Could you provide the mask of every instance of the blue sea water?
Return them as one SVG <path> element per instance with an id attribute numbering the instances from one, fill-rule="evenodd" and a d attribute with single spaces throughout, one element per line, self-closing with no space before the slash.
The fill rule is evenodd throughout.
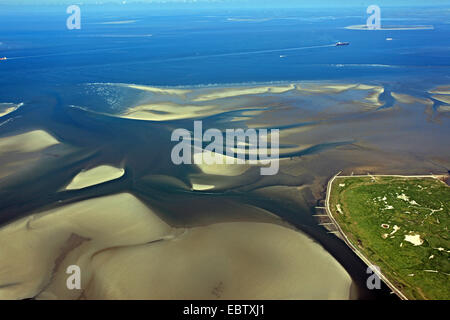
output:
<path id="1" fill-rule="evenodd" d="M 82 24 L 80 30 L 69 30 L 65 27 L 68 16 L 65 6 L 41 7 L 17 7 L 0 6 L 0 55 L 11 59 L 0 62 L 0 101 L 8 101 L 37 94 L 45 87 L 91 83 L 133 83 L 163 86 L 180 86 L 310 80 L 331 80 L 343 82 L 391 81 L 416 85 L 449 83 L 450 67 L 450 8 L 382 8 L 382 25 L 410 26 L 419 25 L 433 25 L 433 30 L 362 31 L 344 29 L 350 25 L 365 24 L 367 16 L 365 7 L 338 9 L 278 9 L 158 10 L 151 6 L 82 6 Z M 337 41 L 349 41 L 350 47 L 333 47 Z"/>

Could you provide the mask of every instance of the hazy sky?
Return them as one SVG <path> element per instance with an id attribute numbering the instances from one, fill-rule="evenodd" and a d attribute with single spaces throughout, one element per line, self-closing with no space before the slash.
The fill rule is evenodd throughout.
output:
<path id="1" fill-rule="evenodd" d="M 186 5 L 191 4 L 192 6 L 204 4 L 219 4 L 223 5 L 228 4 L 234 6 L 239 6 L 241 5 L 246 7 L 251 6 L 257 7 L 261 6 L 266 7 L 284 7 L 288 6 L 297 7 L 306 6 L 304 7 L 342 6 L 367 6 L 374 4 L 381 6 L 407 6 L 444 5 L 449 6 L 450 0 L 0 0 L 0 4 L 32 4 L 36 5 L 49 4 L 94 4 L 117 3 L 160 3 L 172 4 L 181 3 Z"/>

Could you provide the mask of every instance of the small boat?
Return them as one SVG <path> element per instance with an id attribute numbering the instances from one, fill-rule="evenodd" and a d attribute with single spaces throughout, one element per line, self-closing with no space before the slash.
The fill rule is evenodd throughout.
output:
<path id="1" fill-rule="evenodd" d="M 7 60 L 7 58 L 6 57 L 2 57 L 1 59 L 0 57 L 0 61 Z"/>
<path id="2" fill-rule="evenodd" d="M 337 46 L 347 46 L 351 43 L 347 42 L 338 42 L 334 45 Z"/>

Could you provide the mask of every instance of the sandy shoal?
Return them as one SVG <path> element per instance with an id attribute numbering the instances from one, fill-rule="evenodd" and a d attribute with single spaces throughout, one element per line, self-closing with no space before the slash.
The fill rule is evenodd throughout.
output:
<path id="1" fill-rule="evenodd" d="M 114 195 L 83 201 L 47 211 L 20 219 L 10 224 L 0 228 L 0 257 L 0 299 L 18 299 L 32 297 L 42 292 L 41 297 L 54 298 L 58 297 L 71 298 L 79 298 L 80 292 L 76 290 L 67 290 L 65 269 L 70 265 L 78 265 L 82 271 L 82 283 L 86 283 L 91 277 L 91 269 L 90 265 L 93 255 L 107 248 L 142 244 L 161 239 L 171 234 L 174 230 L 164 222 L 139 200 L 132 195 L 127 193 Z"/>
<path id="2" fill-rule="evenodd" d="M 127 85 L 127 87 L 139 90 L 146 91 L 159 94 L 178 95 L 183 95 L 187 93 L 191 92 L 191 90 L 183 89 L 177 89 L 161 88 L 148 86 L 142 85 Z"/>
<path id="3" fill-rule="evenodd" d="M 70 190 L 79 189 L 109 181 L 122 177 L 125 171 L 123 168 L 118 168 L 111 166 L 107 165 L 103 165 L 87 170 L 88 171 L 83 171 L 76 175 L 72 180 L 66 187 L 65 190 Z"/>
<path id="4" fill-rule="evenodd" d="M 0 103 L 0 117 L 4 116 L 16 110 L 24 104 L 20 103 L 22 104 L 6 103 Z"/>
<path id="5" fill-rule="evenodd" d="M 340 93 L 356 87 L 358 86 L 355 84 L 307 84 L 305 85 L 297 85 L 297 90 L 304 92 L 315 93 Z"/>
<path id="6" fill-rule="evenodd" d="M 215 224 L 205 227 L 192 228 L 175 240 L 161 242 L 146 246 L 127 248 L 117 248 L 105 251 L 95 256 L 92 263 L 94 271 L 93 278 L 85 292 L 86 298 L 103 299 L 283 299 L 348 299 L 350 290 L 351 280 L 345 270 L 319 245 L 304 235 L 291 229 L 273 224 L 249 222 L 236 222 Z"/>
<path id="7" fill-rule="evenodd" d="M 214 100 L 239 96 L 248 95 L 252 95 L 268 93 L 283 93 L 295 89 L 295 84 L 291 84 L 286 86 L 264 86 L 249 88 L 229 88 L 198 96 L 192 100 L 197 102 Z"/>
<path id="8" fill-rule="evenodd" d="M 431 25 L 417 26 L 404 26 L 392 27 L 386 26 L 388 27 L 382 27 L 379 29 L 374 30 L 367 27 L 367 25 L 353 25 L 345 27 L 345 29 L 356 30 L 378 31 L 389 31 L 396 30 L 400 31 L 413 30 L 432 30 L 435 28 Z"/>
<path id="9" fill-rule="evenodd" d="M 450 112 L 450 105 L 441 105 L 443 106 L 439 106 L 437 109 L 438 112 Z"/>
<path id="10" fill-rule="evenodd" d="M 433 95 L 432 98 L 445 103 L 448 104 L 450 104 L 450 95 Z"/>
<path id="11" fill-rule="evenodd" d="M 194 118 L 208 116 L 223 112 L 221 108 L 214 106 L 186 105 L 181 105 L 173 103 L 157 103 L 149 105 L 141 105 L 127 109 L 125 113 L 121 114 L 120 117 L 130 119 L 160 121 L 166 121 L 173 120 Z"/>
<path id="12" fill-rule="evenodd" d="M 59 145 L 63 146 L 61 143 L 48 133 L 42 130 L 36 130 L 17 135 L 0 138 L 0 178 L 4 178 L 11 175 L 28 170 L 33 170 L 32 167 L 42 160 L 60 154 L 66 150 L 65 146 L 57 151 L 53 151 L 52 155 L 47 155 L 46 152 L 47 148 L 52 146 Z"/>
<path id="13" fill-rule="evenodd" d="M 434 94 L 446 94 L 450 95 L 450 86 L 448 85 L 444 86 L 439 86 L 432 90 L 428 91 L 429 93 Z"/>
<path id="14" fill-rule="evenodd" d="M 13 136 L 0 138 L 0 155 L 11 152 L 34 152 L 39 151 L 48 147 L 59 143 L 60 142 L 48 133 L 42 130 L 36 130 Z"/>
<path id="15" fill-rule="evenodd" d="M 433 103 L 431 100 L 427 99 L 423 99 L 415 97 L 410 95 L 391 92 L 392 97 L 401 103 L 410 104 L 418 103 L 428 105 L 432 105 Z"/>
<path id="16" fill-rule="evenodd" d="M 292 229 L 274 224 L 247 222 L 223 223 L 183 230 L 172 228 L 163 221 L 149 208 L 131 194 L 124 193 L 82 201 L 20 219 L 0 229 L 0 299 L 12 299 L 34 297 L 41 299 L 235 299 L 348 299 L 350 290 L 351 279 L 344 269 L 319 245 L 305 235 Z M 78 265 L 81 270 L 81 290 L 68 290 L 66 286 L 67 276 L 65 271 L 69 265 Z"/>

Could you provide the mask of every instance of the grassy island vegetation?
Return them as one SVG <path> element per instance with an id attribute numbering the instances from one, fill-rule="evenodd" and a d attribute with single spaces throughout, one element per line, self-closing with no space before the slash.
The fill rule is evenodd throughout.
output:
<path id="1" fill-rule="evenodd" d="M 448 285 L 450 277 L 450 263 L 449 259 L 450 247 L 449 233 L 450 219 L 450 187 L 442 181 L 433 177 L 367 176 L 338 177 L 331 183 L 329 210 L 350 242 L 373 264 L 378 266 L 385 277 L 409 299 L 450 299 L 450 289 Z"/>

